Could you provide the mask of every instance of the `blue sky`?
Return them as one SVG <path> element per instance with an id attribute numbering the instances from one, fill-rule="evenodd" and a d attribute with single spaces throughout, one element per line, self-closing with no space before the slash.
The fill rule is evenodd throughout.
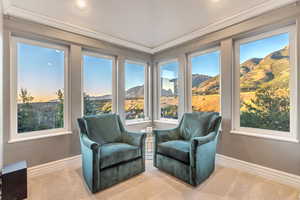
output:
<path id="1" fill-rule="evenodd" d="M 178 78 L 179 63 L 176 61 L 172 62 L 170 62 L 165 64 L 161 66 L 160 67 L 160 71 L 162 80 L 161 87 L 166 90 L 167 90 L 171 89 L 174 93 L 175 87 L 175 86 L 174 82 L 170 82 L 171 79 Z"/>
<path id="2" fill-rule="evenodd" d="M 213 52 L 212 52 L 193 57 L 192 58 L 191 63 L 192 61 L 192 74 L 201 74 L 211 76 L 215 76 L 219 74 L 220 66 L 220 51 L 215 51 Z"/>
<path id="3" fill-rule="evenodd" d="M 35 97 L 34 101 L 46 101 L 51 100 L 56 97 L 56 93 L 58 89 L 64 89 L 64 52 L 52 49 L 18 43 L 17 50 L 18 58 L 17 62 L 18 66 L 18 92 L 22 88 L 26 88 L 31 96 Z"/>
<path id="4" fill-rule="evenodd" d="M 29 91 L 31 95 L 35 97 L 35 101 L 48 101 L 56 98 L 56 93 L 58 89 L 64 89 L 64 52 L 53 49 L 18 43 L 17 54 L 18 52 L 18 90 L 25 88 Z M 112 62 L 111 60 L 87 56 L 83 56 L 84 66 L 84 70 L 83 74 L 84 80 L 84 92 L 94 96 L 95 95 L 103 95 L 112 93 Z M 240 57 L 241 63 L 247 60 L 255 57 L 262 58 L 274 51 L 281 49 L 289 44 L 289 35 L 287 33 L 256 41 L 244 44 L 241 45 L 240 50 L 241 50 Z M 220 51 L 215 52 L 199 56 L 192 58 L 192 62 L 193 68 L 192 73 L 203 74 L 214 76 L 219 73 L 219 57 Z M 125 89 L 144 84 L 144 68 L 133 64 L 126 63 L 125 69 L 126 81 Z M 179 66 L 178 62 L 171 62 L 161 66 L 162 76 L 169 79 L 177 78 Z"/>
<path id="5" fill-rule="evenodd" d="M 247 60 L 253 58 L 263 58 L 269 54 L 275 51 L 279 50 L 283 48 L 289 44 L 289 34 L 287 33 L 283 33 L 285 34 L 282 34 L 267 38 L 256 41 L 243 44 L 240 47 L 240 63 L 242 63 Z"/>
<path id="6" fill-rule="evenodd" d="M 178 78 L 178 75 L 179 63 L 176 61 L 172 62 L 170 62 L 165 64 L 160 67 L 161 73 L 161 77 L 164 78 L 171 79 Z"/>
<path id="7" fill-rule="evenodd" d="M 125 89 L 127 90 L 133 87 L 144 85 L 145 69 L 142 65 L 130 63 L 127 63 L 126 61 L 125 66 Z"/>
<path id="8" fill-rule="evenodd" d="M 83 61 L 84 65 L 83 70 L 83 82 L 84 92 L 92 96 L 111 95 L 112 93 L 112 60 L 108 59 L 95 57 L 91 56 L 83 56 Z"/>

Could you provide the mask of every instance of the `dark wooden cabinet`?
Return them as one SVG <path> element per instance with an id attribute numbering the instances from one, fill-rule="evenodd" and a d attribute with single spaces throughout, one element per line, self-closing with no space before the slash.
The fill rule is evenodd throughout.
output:
<path id="1" fill-rule="evenodd" d="M 16 163 L 3 167 L 1 176 L 2 182 L 2 186 L 1 190 L 2 200 L 17 200 L 26 199 L 27 197 L 27 165 L 25 161 L 20 162 Z"/>

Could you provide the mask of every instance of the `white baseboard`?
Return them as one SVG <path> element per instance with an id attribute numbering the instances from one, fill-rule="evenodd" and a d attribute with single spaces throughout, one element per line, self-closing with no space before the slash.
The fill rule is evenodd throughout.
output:
<path id="1" fill-rule="evenodd" d="M 46 174 L 67 168 L 80 167 L 81 165 L 81 155 L 76 156 L 72 157 L 71 157 L 60 160 L 55 161 L 32 167 L 28 168 L 28 177 L 35 177 L 37 176 Z"/>
<path id="2" fill-rule="evenodd" d="M 281 171 L 270 168 L 255 164 L 247 162 L 223 155 L 217 154 L 216 161 L 217 164 L 225 167 L 237 169 L 243 171 L 280 183 L 288 185 L 300 189 L 300 176 L 299 176 Z M 81 165 L 81 155 L 71 157 L 56 161 L 32 167 L 28 169 L 28 177 L 33 177 L 53 172 L 67 168 L 74 168 L 72 167 L 79 168 Z"/>
<path id="3" fill-rule="evenodd" d="M 281 171 L 270 168 L 255 164 L 247 162 L 230 157 L 218 154 L 217 153 L 216 162 L 217 164 L 225 167 L 237 169 L 255 175 L 280 183 L 291 186 L 295 188 L 300 189 L 300 176 L 299 176 Z"/>

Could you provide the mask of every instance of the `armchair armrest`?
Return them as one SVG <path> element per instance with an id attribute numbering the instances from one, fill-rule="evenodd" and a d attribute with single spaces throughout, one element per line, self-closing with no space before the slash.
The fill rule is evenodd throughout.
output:
<path id="1" fill-rule="evenodd" d="M 127 143 L 135 146 L 140 146 L 141 148 L 146 138 L 146 133 L 137 133 L 126 131 L 125 130 L 123 137 L 123 141 Z"/>
<path id="2" fill-rule="evenodd" d="M 199 168 L 204 167 L 204 169 L 206 165 L 211 166 L 214 161 L 217 145 L 218 131 L 212 131 L 214 132 L 210 132 L 208 135 L 201 137 L 195 137 L 191 139 L 191 145 L 190 158 L 191 166 L 195 168 L 197 167 Z M 202 160 L 204 160 L 211 161 L 206 163 Z M 202 161 L 202 165 L 201 166 L 201 161 Z"/>
<path id="3" fill-rule="evenodd" d="M 197 147 L 199 145 L 205 144 L 209 142 L 214 140 L 217 135 L 218 134 L 214 131 L 205 136 L 201 137 L 196 137 L 192 138 L 192 144 L 196 145 L 194 146 Z"/>
<path id="4" fill-rule="evenodd" d="M 81 134 L 80 137 L 81 148 L 82 160 L 82 164 L 83 176 L 90 190 L 94 193 L 99 190 L 100 184 L 99 180 L 100 174 L 100 168 L 99 170 L 100 164 L 99 166 L 100 158 L 100 145 L 92 140 L 85 134 Z"/>
<path id="5" fill-rule="evenodd" d="M 100 149 L 100 144 L 99 144 L 94 141 L 93 141 L 89 138 L 88 137 L 86 134 L 82 134 L 81 136 L 81 140 L 83 144 L 84 145 L 88 148 L 94 151 L 98 151 L 99 147 Z"/>
<path id="6" fill-rule="evenodd" d="M 153 134 L 155 138 L 155 143 L 159 144 L 160 143 L 168 141 L 173 140 L 179 139 L 178 130 L 178 128 L 172 128 L 174 129 L 162 130 L 153 130 Z"/>

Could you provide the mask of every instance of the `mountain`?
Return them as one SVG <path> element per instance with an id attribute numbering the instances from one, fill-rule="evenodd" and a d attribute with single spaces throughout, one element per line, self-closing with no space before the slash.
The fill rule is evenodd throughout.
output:
<path id="1" fill-rule="evenodd" d="M 202 82 L 197 86 L 193 87 L 192 90 L 193 94 L 205 95 L 212 94 L 217 94 L 219 89 L 219 75 L 218 75 L 214 77 L 211 77 L 208 79 Z"/>
<path id="2" fill-rule="evenodd" d="M 254 91 L 259 88 L 266 87 L 270 85 L 283 88 L 288 88 L 289 84 L 289 75 L 290 71 L 289 62 L 289 47 L 287 46 L 282 49 L 271 53 L 263 58 L 252 58 L 244 62 L 240 66 L 240 73 L 241 91 L 247 92 L 248 91 Z M 219 90 L 220 83 L 220 79 L 219 75 L 214 77 L 209 76 L 201 74 L 192 74 L 192 90 L 194 94 L 205 95 L 213 94 L 217 94 Z M 139 98 L 144 96 L 144 85 L 131 88 L 126 91 L 126 98 Z M 103 100 L 110 99 L 113 97 L 110 95 L 104 95 L 106 96 L 89 97 L 93 100 Z M 162 96 L 173 96 L 172 90 L 168 90 L 162 89 Z M 177 82 L 174 78 L 173 82 Z"/>
<path id="3" fill-rule="evenodd" d="M 270 85 L 277 87 L 283 87 L 288 88 L 289 82 L 289 75 L 290 71 L 289 60 L 289 50 L 288 45 L 282 49 L 271 53 L 264 58 L 247 73 L 241 76 L 240 80 L 241 84 L 241 91 L 253 91 L 257 89 L 257 88 L 266 87 Z M 240 65 L 244 67 L 244 63 Z"/>
<path id="4" fill-rule="evenodd" d="M 254 91 L 259 88 L 264 87 L 271 85 L 274 87 L 288 88 L 289 82 L 289 75 L 290 71 L 289 62 L 289 47 L 287 46 L 282 49 L 271 53 L 263 58 L 252 58 L 244 62 L 240 66 L 240 73 L 241 91 Z M 197 74 L 195 77 L 193 74 L 193 87 L 192 89 L 194 94 L 204 95 L 207 94 L 216 94 L 219 88 L 219 76 L 214 77 L 210 77 L 203 75 Z"/>
<path id="5" fill-rule="evenodd" d="M 101 96 L 90 96 L 89 99 L 94 101 L 99 100 L 108 100 L 112 99 L 112 95 L 105 95 Z"/>
<path id="6" fill-rule="evenodd" d="M 144 97 L 144 85 L 140 85 L 142 86 L 138 86 L 128 89 L 126 92 L 126 98 L 139 98 Z"/>
<path id="7" fill-rule="evenodd" d="M 241 64 L 241 66 L 240 70 L 241 76 L 242 76 L 249 72 L 250 71 L 251 71 L 259 64 L 262 59 L 263 58 L 253 58 L 251 59 L 250 59 Z"/>
<path id="8" fill-rule="evenodd" d="M 192 74 L 192 87 L 197 87 L 203 82 L 213 77 L 211 77 L 207 75 L 199 74 Z"/>

